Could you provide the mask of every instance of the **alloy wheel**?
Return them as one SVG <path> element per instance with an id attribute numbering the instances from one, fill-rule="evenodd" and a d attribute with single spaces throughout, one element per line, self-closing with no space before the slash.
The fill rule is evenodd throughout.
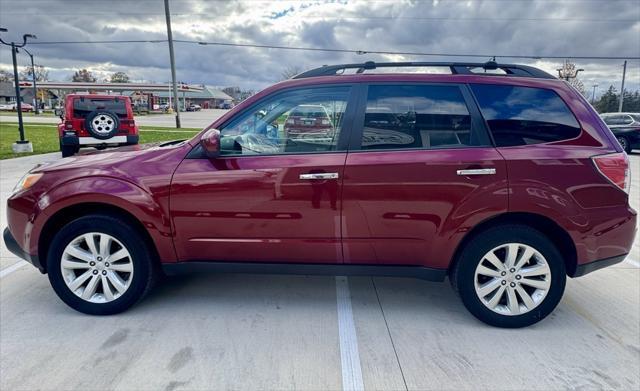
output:
<path id="1" fill-rule="evenodd" d="M 125 293 L 131 284 L 134 271 L 134 267 L 129 250 L 119 241 L 111 235 L 97 232 L 90 232 L 79 236 L 72 240 L 64 249 L 60 265 L 63 278 L 68 288 L 77 296 L 88 302 L 97 303 L 106 303 L 117 299 Z"/>
<path id="2" fill-rule="evenodd" d="M 520 243 L 509 243 L 494 248 L 485 254 L 475 269 L 474 280 L 475 292 L 482 303 L 491 310 L 502 315 L 516 316 L 526 313 L 537 307 L 547 295 L 551 286 L 551 271 L 547 262 L 543 255 L 533 247 Z"/>

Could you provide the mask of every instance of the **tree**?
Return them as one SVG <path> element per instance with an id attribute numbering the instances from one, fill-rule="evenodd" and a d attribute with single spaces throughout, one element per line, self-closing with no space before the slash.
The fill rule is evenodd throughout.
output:
<path id="1" fill-rule="evenodd" d="M 129 76 L 124 72 L 116 72 L 111 75 L 110 80 L 111 83 L 128 83 L 130 80 Z"/>
<path id="2" fill-rule="evenodd" d="M 45 67 L 41 65 L 35 64 L 35 71 L 36 81 L 40 82 L 49 80 L 49 72 Z M 19 78 L 23 80 L 33 80 L 33 70 L 31 66 L 27 66 L 24 70 L 19 73 Z"/>
<path id="3" fill-rule="evenodd" d="M 0 82 L 12 82 L 14 78 L 13 77 L 13 73 L 5 70 L 1 70 L 0 68 Z"/>
<path id="4" fill-rule="evenodd" d="M 594 102 L 594 106 L 599 113 L 618 112 L 620 95 L 612 84 L 604 94 L 600 96 L 598 100 Z M 625 112 L 640 112 L 640 92 L 636 91 L 632 93 L 626 90 L 624 92 L 624 99 L 622 111 Z"/>
<path id="5" fill-rule="evenodd" d="M 296 65 L 288 65 L 281 73 L 281 78 L 282 80 L 286 80 L 291 78 L 301 73 L 302 71 L 301 67 L 300 67 Z"/>
<path id="6" fill-rule="evenodd" d="M 72 81 L 75 82 L 83 82 L 94 83 L 98 80 L 97 79 L 89 70 L 85 69 L 81 69 L 81 70 L 76 71 L 72 77 Z"/>

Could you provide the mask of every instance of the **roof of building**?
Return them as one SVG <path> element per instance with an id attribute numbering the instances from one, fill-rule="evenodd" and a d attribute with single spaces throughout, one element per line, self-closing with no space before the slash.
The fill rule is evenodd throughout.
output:
<path id="1" fill-rule="evenodd" d="M 201 86 L 203 87 L 202 91 L 192 91 L 180 92 L 178 93 L 179 97 L 185 96 L 188 99 L 210 99 L 229 100 L 233 100 L 233 98 L 222 91 L 218 89 L 211 86 Z M 154 92 L 155 96 L 168 98 L 171 94 L 171 91 L 167 90 L 168 91 L 158 91 Z"/>
<path id="2" fill-rule="evenodd" d="M 0 82 L 0 96 L 5 97 L 14 97 L 15 95 L 15 90 L 13 82 Z"/>

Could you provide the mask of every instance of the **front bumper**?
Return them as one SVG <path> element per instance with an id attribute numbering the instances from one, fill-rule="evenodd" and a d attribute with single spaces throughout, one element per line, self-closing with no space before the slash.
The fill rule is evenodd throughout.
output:
<path id="1" fill-rule="evenodd" d="M 13 236 L 8 227 L 4 229 L 3 238 L 7 249 L 17 256 L 27 261 L 40 270 L 41 274 L 45 272 L 45 269 L 42 265 L 38 256 L 32 255 L 22 249 Z"/>
<path id="2" fill-rule="evenodd" d="M 89 146 L 112 145 L 133 145 L 138 144 L 139 140 L 139 135 L 115 136 L 109 139 L 102 140 L 91 137 L 79 137 L 75 135 L 66 135 L 61 138 L 61 144 L 67 146 Z"/>

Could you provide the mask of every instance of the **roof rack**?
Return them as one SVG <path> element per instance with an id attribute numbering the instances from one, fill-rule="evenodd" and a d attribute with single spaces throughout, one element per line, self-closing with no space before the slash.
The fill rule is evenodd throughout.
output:
<path id="1" fill-rule="evenodd" d="M 483 75 L 500 76 L 500 74 L 492 73 L 484 73 L 471 71 L 474 69 L 480 68 L 486 70 L 495 70 L 499 69 L 505 72 L 504 76 L 529 77 L 547 79 L 555 79 L 555 77 L 537 68 L 525 65 L 505 64 L 499 64 L 493 60 L 482 63 L 437 62 L 390 62 L 378 63 L 370 61 L 364 63 L 356 64 L 325 65 L 321 67 L 309 70 L 292 77 L 292 79 L 298 79 L 322 76 L 333 76 L 342 74 L 347 69 L 357 69 L 356 73 L 362 73 L 366 70 L 370 70 L 378 68 L 409 67 L 446 67 L 450 68 L 452 74 Z"/>

